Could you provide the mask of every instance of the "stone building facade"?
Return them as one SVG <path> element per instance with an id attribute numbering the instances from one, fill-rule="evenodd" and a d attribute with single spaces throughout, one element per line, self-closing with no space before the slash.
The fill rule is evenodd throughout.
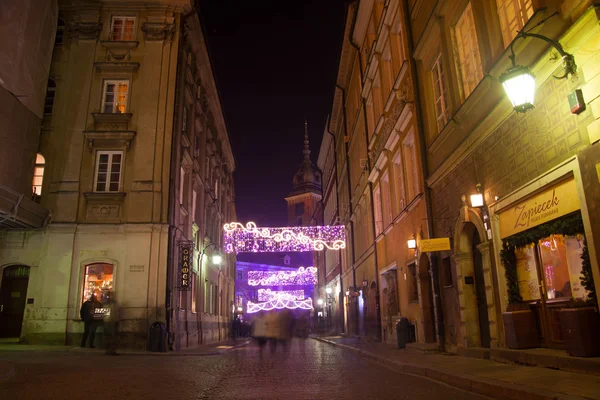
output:
<path id="1" fill-rule="evenodd" d="M 84 326 L 78 315 L 82 301 L 94 292 L 104 301 L 114 300 L 118 304 L 123 347 L 145 347 L 148 329 L 154 321 L 165 322 L 171 349 L 181 349 L 226 338 L 233 299 L 234 259 L 229 256 L 218 265 L 211 265 L 208 257 L 220 251 L 223 221 L 235 218 L 232 172 L 235 167 L 196 6 L 194 1 L 154 1 L 151 8 L 138 2 L 60 1 L 58 27 L 50 71 L 49 86 L 39 148 L 46 161 L 38 202 L 52 211 L 52 222 L 46 229 L 33 232 L 19 230 L 5 231 L 0 254 L 0 267 L 25 266 L 30 272 L 20 340 L 29 343 L 77 344 Z M 187 284 L 183 283 L 181 253 L 187 247 L 193 261 Z"/>

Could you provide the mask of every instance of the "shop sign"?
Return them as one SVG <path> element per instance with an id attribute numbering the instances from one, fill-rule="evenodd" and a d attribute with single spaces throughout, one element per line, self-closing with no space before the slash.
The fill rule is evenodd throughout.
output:
<path id="1" fill-rule="evenodd" d="M 500 229 L 501 239 L 526 230 L 578 210 L 580 207 L 575 180 L 571 179 L 552 187 L 545 191 L 515 205 L 500 214 Z"/>
<path id="2" fill-rule="evenodd" d="M 187 291 L 191 290 L 191 279 L 190 281 L 191 273 L 192 258 L 194 247 L 194 241 L 179 241 L 179 280 L 178 289 L 181 291 Z"/>
<path id="3" fill-rule="evenodd" d="M 423 239 L 420 242 L 420 251 L 423 253 L 427 252 L 444 251 L 451 250 L 450 241 L 449 237 L 443 237 L 445 238 Z"/>

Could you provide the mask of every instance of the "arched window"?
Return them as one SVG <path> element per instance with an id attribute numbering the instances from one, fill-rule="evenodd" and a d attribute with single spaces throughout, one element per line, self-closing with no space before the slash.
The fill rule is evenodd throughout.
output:
<path id="1" fill-rule="evenodd" d="M 59 17 L 58 21 L 56 34 L 55 39 L 55 45 L 62 45 L 63 43 L 65 28 L 65 23 L 63 19 Z"/>
<path id="2" fill-rule="evenodd" d="M 32 187 L 34 197 L 40 196 L 42 192 L 42 184 L 44 172 L 45 164 L 45 159 L 39 152 L 36 156 L 36 160 L 34 170 L 33 180 Z"/>
<path id="3" fill-rule="evenodd" d="M 47 115 L 52 115 L 55 96 L 56 90 L 56 84 L 54 80 L 55 79 L 49 78 L 48 83 L 45 101 L 44 110 L 44 114 Z"/>

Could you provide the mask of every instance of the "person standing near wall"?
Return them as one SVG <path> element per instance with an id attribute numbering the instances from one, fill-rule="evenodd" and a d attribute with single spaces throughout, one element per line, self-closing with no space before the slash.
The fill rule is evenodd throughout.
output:
<path id="1" fill-rule="evenodd" d="M 102 308 L 102 304 L 97 300 L 95 293 L 93 293 L 88 300 L 84 302 L 80 310 L 80 316 L 84 323 L 84 331 L 82 340 L 81 345 L 82 349 L 85 346 L 89 335 L 90 341 L 90 348 L 95 348 L 94 343 L 95 339 L 95 335 L 98 325 L 102 322 L 94 319 L 95 310 L 98 308 Z"/>

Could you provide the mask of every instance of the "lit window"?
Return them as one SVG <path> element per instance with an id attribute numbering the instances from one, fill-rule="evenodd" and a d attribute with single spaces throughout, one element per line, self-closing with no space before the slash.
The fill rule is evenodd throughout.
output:
<path id="1" fill-rule="evenodd" d="M 437 124 L 437 131 L 440 132 L 448 122 L 449 106 L 447 99 L 447 87 L 444 74 L 442 58 L 440 52 L 431 70 L 434 92 L 435 108 Z"/>
<path id="2" fill-rule="evenodd" d="M 402 164 L 401 150 L 398 150 L 395 155 L 393 161 L 394 182 L 395 188 L 395 193 L 397 212 L 399 213 L 404 210 L 405 206 L 405 193 L 404 176 Z"/>
<path id="3" fill-rule="evenodd" d="M 389 176 L 387 170 L 383 175 L 381 179 L 381 189 L 382 211 L 382 215 L 383 227 L 387 227 L 392 221 L 392 217 L 390 189 Z"/>
<path id="4" fill-rule="evenodd" d="M 410 282 L 409 287 L 409 301 L 418 301 L 418 289 L 416 271 L 416 263 L 412 263 L 408 265 L 408 269 L 410 274 L 409 278 Z"/>
<path id="5" fill-rule="evenodd" d="M 398 74 L 400 70 L 402 65 L 406 58 L 403 41 L 403 35 L 401 23 L 401 14 L 398 8 L 396 15 L 391 27 L 390 34 L 390 45 L 392 53 L 392 59 L 394 70 L 394 75 Z"/>
<path id="6" fill-rule="evenodd" d="M 61 45 L 63 44 L 65 28 L 65 23 L 63 19 L 59 18 L 58 20 L 57 29 L 55 37 L 55 45 Z"/>
<path id="7" fill-rule="evenodd" d="M 108 80 L 104 82 L 102 106 L 102 113 L 125 113 L 127 110 L 127 104 L 129 84 L 129 80 Z"/>
<path id="8" fill-rule="evenodd" d="M 404 165 L 406 173 L 406 181 L 407 183 L 406 187 L 409 202 L 413 200 L 419 192 L 419 187 L 417 163 L 416 150 L 413 130 L 411 131 L 404 140 L 402 145 Z"/>
<path id="9" fill-rule="evenodd" d="M 516 36 L 518 30 L 521 30 L 533 14 L 533 7 L 532 0 L 497 0 L 497 7 L 502 31 L 503 39 L 505 47 L 508 47 L 509 45 Z"/>
<path id="10" fill-rule="evenodd" d="M 42 184 L 45 166 L 45 159 L 39 152 L 36 156 L 36 160 L 34 170 L 32 189 L 34 196 L 40 196 L 42 192 Z"/>
<path id="11" fill-rule="evenodd" d="M 377 237 L 382 231 L 383 229 L 382 211 L 381 204 L 381 190 L 379 184 L 373 191 L 373 197 L 375 216 L 375 233 Z"/>
<path id="12" fill-rule="evenodd" d="M 197 298 L 197 287 L 196 283 L 197 279 L 197 275 L 196 274 L 192 272 L 191 275 L 191 284 L 192 290 L 191 297 L 192 295 L 191 304 L 191 311 L 195 313 L 196 312 Z"/>
<path id="13" fill-rule="evenodd" d="M 99 151 L 97 154 L 96 175 L 95 180 L 95 192 L 119 192 L 121 179 L 122 157 L 122 152 L 118 151 Z"/>
<path id="14" fill-rule="evenodd" d="M 111 40 L 116 41 L 130 41 L 134 40 L 135 17 L 116 16 L 112 18 L 111 35 Z"/>
<path id="15" fill-rule="evenodd" d="M 455 35 L 457 54 L 457 66 L 460 71 L 462 82 L 464 99 L 466 99 L 478 84 L 483 76 L 474 19 L 471 4 L 469 3 L 457 23 L 454 31 Z"/>
<path id="16" fill-rule="evenodd" d="M 48 81 L 47 91 L 46 94 L 44 108 L 44 114 L 49 115 L 51 115 L 53 111 L 53 107 L 55 99 L 56 88 L 56 84 L 54 80 L 55 79 L 50 78 Z"/>
<path id="17" fill-rule="evenodd" d="M 104 304 L 113 298 L 114 267 L 112 264 L 102 263 L 95 263 L 85 266 L 84 284 L 82 299 L 82 303 L 90 298 L 93 293 L 97 300 Z"/>

